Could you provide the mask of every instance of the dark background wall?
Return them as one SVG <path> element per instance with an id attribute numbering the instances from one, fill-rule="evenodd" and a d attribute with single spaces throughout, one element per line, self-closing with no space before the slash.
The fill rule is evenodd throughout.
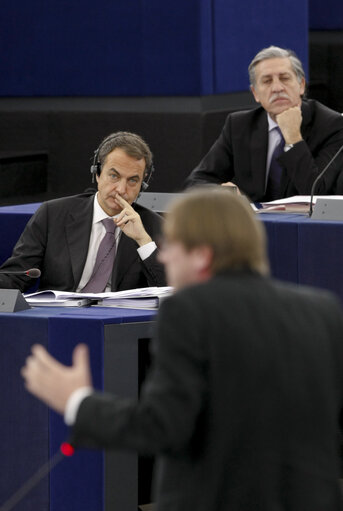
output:
<path id="1" fill-rule="evenodd" d="M 90 185 L 89 167 L 94 150 L 105 135 L 118 130 L 136 131 L 147 140 L 154 153 L 156 170 L 150 191 L 179 191 L 185 178 L 218 135 L 228 112 L 252 106 L 253 101 L 248 90 L 247 65 L 260 48 L 273 44 L 293 48 L 302 60 L 309 76 L 309 94 L 342 111 L 342 52 L 343 4 L 337 0 L 330 0 L 323 5 L 318 0 L 290 0 L 284 3 L 228 0 L 119 0 L 85 0 L 81 3 L 64 0 L 1 1 L 0 44 L 3 53 L 0 62 L 0 203 L 25 202 L 80 192 Z"/>

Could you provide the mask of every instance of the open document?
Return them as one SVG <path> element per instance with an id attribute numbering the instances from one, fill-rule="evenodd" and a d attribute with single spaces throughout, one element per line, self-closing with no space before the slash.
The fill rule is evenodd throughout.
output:
<path id="1" fill-rule="evenodd" d="M 107 307 L 118 307 L 148 309 L 154 309 L 158 308 L 160 301 L 164 298 L 172 294 L 173 288 L 169 286 L 163 287 L 153 287 L 139 288 L 128 290 L 115 292 L 93 293 L 81 293 L 61 291 L 47 290 L 24 295 L 26 301 L 33 306 L 85 306 L 94 304 Z"/>
<path id="2" fill-rule="evenodd" d="M 309 195 L 307 196 L 299 195 L 290 197 L 262 203 L 259 204 L 253 208 L 256 212 L 261 213 L 266 213 L 270 212 L 273 213 L 277 212 L 296 213 L 309 213 L 310 204 L 311 196 Z M 320 196 L 313 196 L 313 204 L 316 204 L 317 198 L 324 199 L 332 199 L 343 200 L 343 195 L 322 195 Z"/>

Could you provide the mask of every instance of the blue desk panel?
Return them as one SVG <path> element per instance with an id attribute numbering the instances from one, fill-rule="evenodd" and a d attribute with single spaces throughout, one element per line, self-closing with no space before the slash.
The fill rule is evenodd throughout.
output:
<path id="1" fill-rule="evenodd" d="M 14 246 L 32 215 L 39 207 L 40 203 L 32 203 L 32 204 L 9 206 L 0 207 L 0 264 L 6 260 L 11 254 Z"/>
<path id="2" fill-rule="evenodd" d="M 259 216 L 267 230 L 268 246 L 272 275 L 279 279 L 326 289 L 335 292 L 343 301 L 343 273 L 341 269 L 343 258 L 343 222 L 329 221 L 322 222 L 310 219 L 307 215 L 276 213 L 264 213 Z"/>
<path id="3" fill-rule="evenodd" d="M 111 333 L 112 350 L 116 352 L 116 342 L 120 353 L 124 350 L 128 351 L 126 360 L 131 360 L 138 349 L 138 338 L 143 324 L 150 324 L 155 315 L 155 311 L 147 311 L 101 308 L 36 308 L 13 314 L 0 313 L 1 348 L 0 367 L 1 408 L 0 434 L 2 439 L 2 471 L 0 481 L 0 506 L 4 503 L 24 482 L 58 450 L 60 445 L 68 436 L 68 430 L 61 417 L 48 409 L 25 390 L 20 372 L 33 343 L 40 342 L 55 356 L 64 363 L 70 364 L 72 350 L 77 343 L 84 342 L 89 346 L 93 381 L 95 388 L 116 391 L 123 395 L 137 396 L 137 367 L 113 364 L 110 370 L 115 372 L 118 383 L 114 389 L 104 385 L 106 361 L 104 357 L 107 331 Z M 15 509 L 21 511 L 73 511 L 78 508 L 84 511 L 123 511 L 137 509 L 137 492 L 128 503 L 128 492 L 118 500 L 118 507 L 113 501 L 106 508 L 105 467 L 105 457 L 103 452 L 80 450 L 73 457 L 62 461 Z M 137 471 L 132 474 L 130 468 L 137 463 L 131 454 L 119 454 L 124 473 L 116 475 L 121 487 L 130 476 L 132 489 L 137 482 Z M 138 333 L 134 339 L 125 339 L 125 328 L 136 324 Z"/>

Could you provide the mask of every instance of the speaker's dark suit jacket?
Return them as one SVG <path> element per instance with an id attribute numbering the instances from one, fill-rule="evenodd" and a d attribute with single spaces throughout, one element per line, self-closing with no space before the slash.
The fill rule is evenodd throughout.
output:
<path id="1" fill-rule="evenodd" d="M 266 165 L 268 146 L 268 123 L 267 114 L 263 107 L 250 110 L 237 112 L 228 115 L 222 132 L 208 153 L 190 175 L 186 183 L 187 186 L 193 186 L 197 184 L 212 183 L 218 184 L 230 181 L 234 182 L 252 201 L 259 201 L 268 200 L 265 194 L 266 176 Z M 303 139 L 278 159 L 283 169 L 280 193 L 280 197 L 286 197 L 296 195 L 309 195 L 313 182 L 343 143 L 343 119 L 342 115 L 313 100 L 303 100 L 301 109 L 303 118 L 301 129 Z M 343 194 L 343 151 L 335 160 L 318 184 L 314 194 Z"/>
<path id="2" fill-rule="evenodd" d="M 139 403 L 106 395 L 96 394 L 85 399 L 81 404 L 73 430 L 74 440 L 81 445 L 138 449 L 141 453 L 158 453 L 157 486 L 158 511 L 335 511 L 343 509 L 339 482 L 339 422 L 343 401 L 343 320 L 340 308 L 333 296 L 278 283 L 250 273 L 228 272 L 213 278 L 210 282 L 185 289 L 164 302 L 159 313 L 154 367 L 143 389 Z"/>
<path id="3" fill-rule="evenodd" d="M 2 265 L 1 269 L 11 271 L 25 270 L 36 267 L 41 270 L 40 289 L 49 289 L 69 291 L 75 291 L 81 278 L 87 256 L 92 223 L 94 194 L 83 194 L 44 202 L 29 221 L 17 243 L 10 258 Z M 163 266 L 157 261 L 157 251 L 142 262 L 137 252 L 137 243 L 122 233 L 119 243 L 112 274 L 112 291 L 151 286 L 166 286 Z M 159 238 L 161 234 L 162 218 L 155 213 L 135 203 L 134 208 L 140 214 L 144 227 L 154 241 Z M 15 288 L 25 291 L 32 285 L 32 279 L 10 275 L 0 275 L 0 288 Z"/>

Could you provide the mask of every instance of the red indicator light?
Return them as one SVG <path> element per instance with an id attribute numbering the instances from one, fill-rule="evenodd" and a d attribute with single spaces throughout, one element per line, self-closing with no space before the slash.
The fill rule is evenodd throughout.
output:
<path id="1" fill-rule="evenodd" d="M 70 444 L 66 442 L 65 442 L 61 444 L 60 449 L 60 450 L 64 456 L 72 456 L 74 453 L 74 447 Z"/>

